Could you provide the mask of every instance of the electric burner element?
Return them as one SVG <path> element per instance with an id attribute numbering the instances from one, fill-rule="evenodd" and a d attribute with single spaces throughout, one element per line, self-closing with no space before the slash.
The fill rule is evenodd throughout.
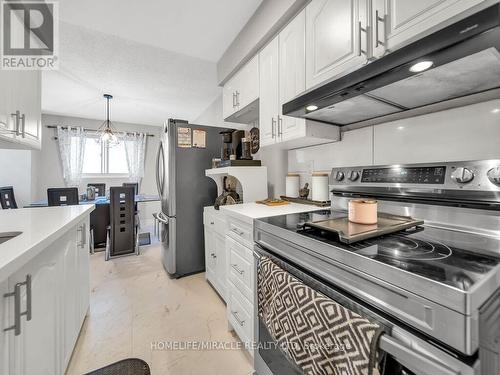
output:
<path id="1" fill-rule="evenodd" d="M 452 254 L 451 248 L 434 240 L 432 243 L 424 240 L 405 237 L 401 235 L 395 235 L 390 237 L 381 239 L 376 243 L 379 247 L 379 255 L 398 259 L 426 261 L 444 259 L 448 257 Z M 366 241 L 367 244 L 376 245 L 372 242 Z"/>

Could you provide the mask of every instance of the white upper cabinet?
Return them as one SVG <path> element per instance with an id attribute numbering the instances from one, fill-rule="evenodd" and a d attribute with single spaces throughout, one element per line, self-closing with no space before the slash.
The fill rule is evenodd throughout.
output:
<path id="1" fill-rule="evenodd" d="M 371 56 L 369 49 L 371 45 L 368 41 L 370 37 L 370 32 L 367 14 L 368 8 L 366 0 L 313 0 L 306 8 L 306 88 L 308 89 L 341 74 L 354 70 L 366 63 Z"/>
<path id="2" fill-rule="evenodd" d="M 294 148 L 320 144 L 338 140 L 339 132 L 336 126 L 323 124 L 312 121 L 282 115 L 282 105 L 302 93 L 305 89 L 305 10 L 298 15 L 259 53 L 260 73 L 260 106 L 259 111 L 260 145 L 265 146 L 278 144 L 284 148 Z"/>
<path id="3" fill-rule="evenodd" d="M 277 36 L 260 52 L 259 56 L 260 72 L 259 76 L 260 94 L 259 117 L 260 139 L 260 145 L 264 146 L 276 143 L 278 129 L 277 131 L 278 116 L 280 112 L 279 99 L 279 88 L 278 84 L 279 80 L 279 42 Z"/>
<path id="4" fill-rule="evenodd" d="M 9 147 L 31 149 L 39 149 L 41 146 L 41 71 L 20 71 L 10 70 L 8 71 L 0 71 L 0 87 L 2 87 L 0 94 L 0 140 L 9 142 Z"/>
<path id="5" fill-rule="evenodd" d="M 282 115 L 282 105 L 305 91 L 305 11 L 301 11 L 282 31 L 279 35 L 279 104 L 278 135 L 281 135 L 282 140 L 288 140 L 301 135 L 305 126 L 305 120 L 303 119 L 292 117 Z"/>
<path id="6" fill-rule="evenodd" d="M 241 123 L 249 123 L 255 121 L 258 117 L 259 81 L 259 67 L 258 56 L 255 56 L 224 85 L 223 90 L 223 116 L 226 121 Z"/>
<path id="7" fill-rule="evenodd" d="M 379 11 L 382 19 L 385 17 L 385 27 L 383 20 L 379 22 L 380 40 L 387 42 L 387 49 L 391 51 L 420 38 L 427 32 L 453 22 L 455 16 L 479 4 L 485 5 L 493 3 L 491 1 L 471 0 L 421 0 L 417 1 L 411 0 L 373 0 L 377 3 L 376 7 Z"/>

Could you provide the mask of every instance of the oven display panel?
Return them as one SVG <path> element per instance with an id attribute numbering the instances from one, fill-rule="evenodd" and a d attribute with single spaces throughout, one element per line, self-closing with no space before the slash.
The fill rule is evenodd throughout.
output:
<path id="1" fill-rule="evenodd" d="M 383 168 L 365 169 L 363 170 L 361 182 L 370 183 L 397 183 L 420 184 L 444 184 L 445 180 L 446 170 L 446 166 L 437 166 L 435 167 L 403 167 Z"/>

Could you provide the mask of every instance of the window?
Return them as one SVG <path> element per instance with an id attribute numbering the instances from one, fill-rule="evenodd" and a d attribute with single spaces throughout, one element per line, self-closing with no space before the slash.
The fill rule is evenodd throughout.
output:
<path id="1" fill-rule="evenodd" d="M 85 152 L 84 156 L 83 169 L 82 173 L 85 175 L 106 174 L 119 174 L 121 175 L 129 173 L 125 148 L 124 142 L 121 142 L 117 145 L 111 146 L 106 142 L 102 142 L 98 137 L 91 135 L 87 135 L 85 141 Z"/>

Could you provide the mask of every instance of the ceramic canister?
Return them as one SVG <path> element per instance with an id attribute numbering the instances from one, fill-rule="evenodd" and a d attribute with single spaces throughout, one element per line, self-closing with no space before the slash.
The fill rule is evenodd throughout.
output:
<path id="1" fill-rule="evenodd" d="M 329 194 L 329 185 L 328 187 L 329 179 L 329 175 L 326 173 L 317 172 L 312 174 L 312 200 L 317 201 L 330 201 Z"/>
<path id="2" fill-rule="evenodd" d="M 378 205 L 376 200 L 353 199 L 349 201 L 348 210 L 348 217 L 349 221 L 359 224 L 377 224 L 377 211 Z"/>
<path id="3" fill-rule="evenodd" d="M 289 173 L 286 177 L 286 190 L 285 195 L 290 198 L 296 198 L 299 196 L 300 182 L 300 178 L 299 174 L 297 174 Z"/>

